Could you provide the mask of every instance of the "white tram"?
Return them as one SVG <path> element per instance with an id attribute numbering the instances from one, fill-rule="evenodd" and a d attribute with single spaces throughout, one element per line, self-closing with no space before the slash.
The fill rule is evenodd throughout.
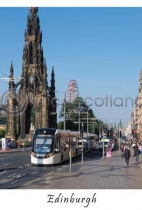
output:
<path id="1" fill-rule="evenodd" d="M 81 154 L 81 149 L 82 149 L 79 145 L 79 132 L 75 131 L 60 130 L 52 128 L 39 128 L 41 129 L 36 129 L 33 134 L 32 144 L 31 163 L 34 165 L 38 165 L 42 164 L 43 165 L 58 164 L 69 159 L 70 149 L 71 146 L 71 156 L 73 157 L 77 156 Z M 88 149 L 88 151 L 94 148 L 92 148 L 92 147 Z"/>

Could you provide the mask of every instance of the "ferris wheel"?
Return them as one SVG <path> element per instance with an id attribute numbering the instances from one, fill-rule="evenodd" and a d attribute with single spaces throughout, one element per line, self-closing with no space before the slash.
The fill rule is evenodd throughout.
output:
<path id="1" fill-rule="evenodd" d="M 68 85 L 68 93 L 67 91 L 68 96 L 66 97 L 68 97 L 68 101 L 72 103 L 74 103 L 72 102 L 76 99 L 75 98 L 79 96 L 79 94 L 78 85 L 76 80 L 70 80 L 69 84 Z"/>

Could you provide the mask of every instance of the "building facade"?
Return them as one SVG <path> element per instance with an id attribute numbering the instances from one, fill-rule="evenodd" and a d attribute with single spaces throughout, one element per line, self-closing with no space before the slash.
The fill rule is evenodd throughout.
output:
<path id="1" fill-rule="evenodd" d="M 131 116 L 132 132 L 133 136 L 138 138 L 141 139 L 142 139 L 142 70 L 140 73 L 140 80 L 139 78 L 140 83 L 138 93 L 138 95 L 135 101 L 134 109 L 131 115 Z"/>

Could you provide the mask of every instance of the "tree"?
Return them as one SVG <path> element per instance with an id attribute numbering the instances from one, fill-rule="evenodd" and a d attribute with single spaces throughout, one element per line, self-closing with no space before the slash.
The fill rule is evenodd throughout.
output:
<path id="1" fill-rule="evenodd" d="M 0 125 L 5 125 L 6 123 L 6 116 L 1 116 L 0 119 Z"/>
<path id="2" fill-rule="evenodd" d="M 6 132 L 4 129 L 0 129 L 0 138 L 3 138 L 5 136 Z"/>
<path id="3" fill-rule="evenodd" d="M 79 112 L 80 114 L 80 123 L 84 123 L 84 132 L 87 132 L 87 113 L 88 115 L 88 131 L 91 133 L 93 129 L 89 124 L 92 123 L 92 117 L 94 120 L 95 116 L 92 109 L 89 108 L 89 107 L 83 99 L 84 98 L 78 97 L 73 101 L 75 102 L 71 103 L 67 101 L 66 102 L 62 104 L 60 113 L 59 117 L 62 118 L 64 118 L 64 105 L 65 107 L 65 111 L 66 125 L 66 129 L 73 130 L 78 130 L 79 124 L 78 126 L 79 120 Z"/>
<path id="4" fill-rule="evenodd" d="M 57 129 L 63 129 L 63 121 L 60 121 L 57 125 Z"/>

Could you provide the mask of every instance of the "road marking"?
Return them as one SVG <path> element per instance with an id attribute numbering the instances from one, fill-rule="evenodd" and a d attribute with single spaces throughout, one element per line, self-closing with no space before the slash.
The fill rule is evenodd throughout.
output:
<path id="1" fill-rule="evenodd" d="M 0 183 L 3 184 L 7 183 L 8 182 L 12 181 L 12 179 L 2 179 L 1 181 L 0 179 Z"/>
<path id="2" fill-rule="evenodd" d="M 26 186 L 38 181 L 41 182 L 42 181 L 41 178 L 43 179 L 47 179 L 45 178 L 49 179 L 51 178 L 46 176 L 48 176 L 54 173 L 55 173 L 55 171 L 53 172 L 49 172 L 48 174 L 44 175 L 41 177 L 39 177 L 24 184 L 24 186 Z M 19 189 L 22 188 L 24 187 L 19 187 Z"/>
<path id="3" fill-rule="evenodd" d="M 50 181 L 50 177 L 47 177 L 46 180 L 48 183 Z"/>
<path id="4" fill-rule="evenodd" d="M 36 171 L 31 173 L 32 175 L 38 172 Z"/>
<path id="5" fill-rule="evenodd" d="M 68 166 L 69 165 L 65 165 L 61 167 L 63 167 L 63 168 Z"/>
<path id="6" fill-rule="evenodd" d="M 6 154 L 4 153 L 0 155 L 0 157 L 8 156 L 10 154 Z"/>
<path id="7" fill-rule="evenodd" d="M 63 168 L 59 168 L 57 169 L 55 170 L 58 171 L 59 171 Z"/>
<path id="8" fill-rule="evenodd" d="M 10 183 L 12 184 L 18 181 L 19 180 L 14 180 L 14 181 Z"/>
<path id="9" fill-rule="evenodd" d="M 2 164 L 5 165 L 9 165 L 9 163 L 4 163 L 6 164 Z"/>
<path id="10" fill-rule="evenodd" d="M 0 171 L 0 175 L 7 172 L 6 170 L 1 172 Z"/>
<path id="11" fill-rule="evenodd" d="M 16 178 L 20 178 L 26 175 L 24 174 L 10 174 L 12 175 L 8 175 L 7 177 Z"/>
<path id="12" fill-rule="evenodd" d="M 29 166 L 32 164 L 25 164 L 24 166 L 28 167 Z"/>

